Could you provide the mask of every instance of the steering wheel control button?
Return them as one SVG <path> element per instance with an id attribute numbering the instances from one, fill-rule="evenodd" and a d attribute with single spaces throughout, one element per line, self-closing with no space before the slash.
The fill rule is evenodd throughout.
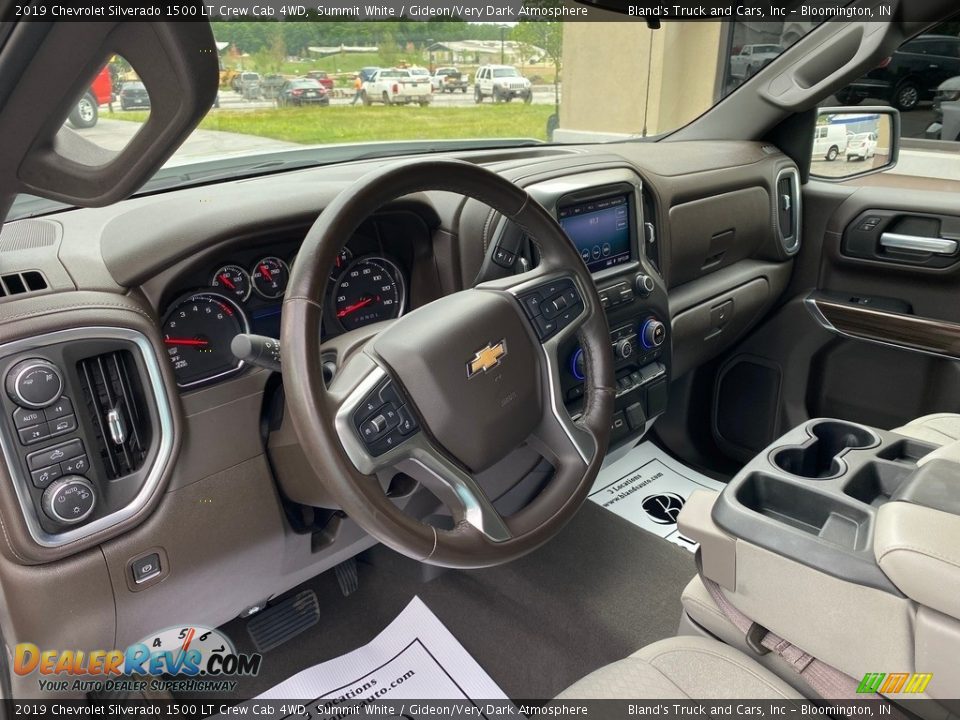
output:
<path id="1" fill-rule="evenodd" d="M 152 553 L 135 560 L 131 563 L 130 568 L 134 583 L 139 585 L 160 575 L 162 571 L 160 558 L 158 553 Z"/>
<path id="2" fill-rule="evenodd" d="M 80 455 L 82 456 L 75 457 L 65 462 L 60 462 L 60 467 L 63 474 L 85 475 L 89 470 L 89 462 L 86 455 Z"/>
<path id="3" fill-rule="evenodd" d="M 371 391 L 354 412 L 353 419 L 359 435 L 369 453 L 373 456 L 379 456 L 389 451 L 404 441 L 418 429 L 418 425 L 411 411 L 406 405 L 406 400 L 395 383 L 387 380 Z"/>
<path id="4" fill-rule="evenodd" d="M 21 444 L 26 445 L 30 445 L 48 439 L 50 435 L 48 424 L 44 422 L 37 425 L 26 428 L 19 429 L 18 433 Z"/>
<path id="5" fill-rule="evenodd" d="M 516 255 L 498 244 L 495 248 L 492 255 L 492 259 L 494 263 L 501 267 L 508 269 L 512 268 L 516 260 Z"/>
<path id="6" fill-rule="evenodd" d="M 51 466 L 37 470 L 31 472 L 31 480 L 33 485 L 39 489 L 44 489 L 52 482 L 63 475 L 60 465 L 51 465 Z"/>
<path id="7" fill-rule="evenodd" d="M 402 407 L 398 409 L 399 423 L 397 428 L 400 435 L 406 436 L 415 432 L 419 428 L 416 421 L 407 407 Z"/>
<path id="8" fill-rule="evenodd" d="M 10 398 L 20 406 L 30 409 L 41 409 L 55 402 L 61 395 L 64 386 L 62 376 L 59 369 L 51 362 L 41 359 L 29 359 L 16 364 L 6 374 L 6 390 Z"/>
<path id="9" fill-rule="evenodd" d="M 57 445 L 32 453 L 27 456 L 28 467 L 32 470 L 38 469 L 73 458 L 78 457 L 85 454 L 85 450 L 80 439 L 75 439 L 68 442 Z"/>
<path id="10" fill-rule="evenodd" d="M 42 507 L 46 515 L 53 520 L 65 524 L 74 524 L 84 521 L 92 512 L 96 502 L 95 491 L 90 482 L 84 478 L 76 476 L 66 476 L 57 480 L 48 486 L 42 497 Z"/>
<path id="11" fill-rule="evenodd" d="M 519 296 L 521 303 L 527 315 L 533 322 L 540 340 L 545 341 L 568 325 L 584 311 L 583 303 L 572 281 L 568 279 L 564 279 L 538 287 Z"/>

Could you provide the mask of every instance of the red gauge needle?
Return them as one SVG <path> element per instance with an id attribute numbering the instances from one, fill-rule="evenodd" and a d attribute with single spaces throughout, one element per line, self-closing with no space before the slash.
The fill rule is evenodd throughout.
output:
<path id="1" fill-rule="evenodd" d="M 220 278 L 221 282 L 227 287 L 232 290 L 236 289 L 235 284 L 231 281 L 227 275 L 221 273 Z"/>
<path id="2" fill-rule="evenodd" d="M 269 282 L 273 281 L 272 275 L 268 267 L 262 262 L 259 267 L 261 272 L 266 278 Z"/>
<path id="3" fill-rule="evenodd" d="M 169 345 L 203 346 L 207 346 L 210 342 L 206 340 L 183 338 L 165 338 L 164 342 Z"/>
<path id="4" fill-rule="evenodd" d="M 379 296 L 377 297 L 367 297 L 353 304 L 340 309 L 336 314 L 337 318 L 342 318 L 379 300 Z"/>

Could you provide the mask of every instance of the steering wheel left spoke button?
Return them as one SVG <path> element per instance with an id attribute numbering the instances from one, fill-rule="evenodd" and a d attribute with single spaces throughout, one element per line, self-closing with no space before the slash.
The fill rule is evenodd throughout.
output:
<path id="1" fill-rule="evenodd" d="M 354 412 L 354 422 L 359 436 L 370 454 L 374 456 L 382 455 L 401 443 L 417 430 L 418 426 L 411 411 L 406 406 L 406 400 L 394 382 L 386 380 L 368 394 Z"/>
<path id="2" fill-rule="evenodd" d="M 567 326 L 582 313 L 584 306 L 578 291 L 570 279 L 562 279 L 542 286 L 519 297 L 528 316 L 533 322 L 540 340 L 545 341 Z"/>

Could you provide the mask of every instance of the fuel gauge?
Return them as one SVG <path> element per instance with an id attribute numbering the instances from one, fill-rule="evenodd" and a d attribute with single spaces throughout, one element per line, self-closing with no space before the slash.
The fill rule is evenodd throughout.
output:
<path id="1" fill-rule="evenodd" d="M 269 300 L 279 299 L 285 292 L 289 278 L 289 269 L 285 262 L 277 257 L 269 256 L 258 261 L 254 266 L 251 272 L 253 288 L 262 297 Z"/>

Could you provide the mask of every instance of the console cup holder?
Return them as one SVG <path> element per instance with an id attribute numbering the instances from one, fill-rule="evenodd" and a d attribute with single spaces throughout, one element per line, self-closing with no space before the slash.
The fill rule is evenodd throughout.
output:
<path id="1" fill-rule="evenodd" d="M 830 479 L 842 475 L 846 470 L 846 465 L 841 456 L 848 451 L 874 447 L 880 443 L 880 438 L 867 428 L 849 423 L 832 420 L 827 420 L 814 423 L 806 428 L 810 438 L 801 445 L 782 447 L 773 451 L 772 463 L 782 470 L 793 475 L 810 479 Z"/>

